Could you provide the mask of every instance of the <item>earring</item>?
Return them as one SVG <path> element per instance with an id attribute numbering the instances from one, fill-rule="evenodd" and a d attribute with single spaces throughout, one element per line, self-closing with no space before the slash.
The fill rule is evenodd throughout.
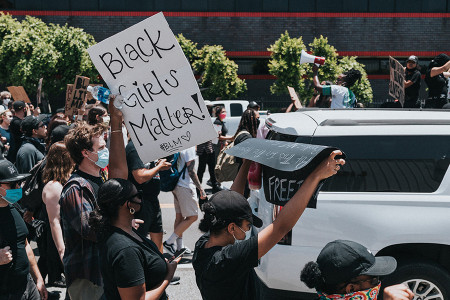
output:
<path id="1" fill-rule="evenodd" d="M 132 206 L 129 210 L 130 212 L 130 214 L 134 215 L 135 214 L 135 210 Z"/>

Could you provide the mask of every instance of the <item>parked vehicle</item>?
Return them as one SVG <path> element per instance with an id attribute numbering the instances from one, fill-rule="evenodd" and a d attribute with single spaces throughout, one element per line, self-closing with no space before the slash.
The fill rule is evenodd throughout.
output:
<path id="1" fill-rule="evenodd" d="M 450 236 L 448 232 L 450 225 L 450 141 L 450 111 L 422 111 L 357 109 L 353 110 L 302 109 L 294 113 L 270 115 L 265 122 L 270 130 L 267 139 L 334 146 L 344 151 L 347 157 L 345 166 L 334 176 L 326 181 L 318 197 L 317 209 L 307 209 L 290 233 L 266 255 L 262 258 L 256 272 L 260 281 L 264 299 L 296 299 L 316 296 L 299 279 L 300 271 L 308 261 L 315 261 L 320 251 L 328 242 L 338 239 L 352 240 L 362 244 L 378 255 L 388 255 L 397 258 L 398 266 L 396 272 L 383 280 L 384 284 L 405 282 L 416 295 L 416 299 L 450 299 Z M 263 189 L 252 192 L 249 202 L 264 223 L 263 228 L 272 222 L 281 208 L 266 201 Z"/>
<path id="2" fill-rule="evenodd" d="M 225 119 L 226 125 L 228 129 L 228 135 L 234 135 L 238 127 L 241 117 L 243 113 L 247 108 L 249 102 L 245 100 L 221 100 L 211 101 L 205 100 L 205 105 L 212 105 L 213 107 L 220 106 L 224 106 L 227 112 L 227 116 Z M 212 114 L 211 117 L 213 122 L 216 118 L 216 116 Z M 212 111 L 214 112 L 214 108 Z"/>

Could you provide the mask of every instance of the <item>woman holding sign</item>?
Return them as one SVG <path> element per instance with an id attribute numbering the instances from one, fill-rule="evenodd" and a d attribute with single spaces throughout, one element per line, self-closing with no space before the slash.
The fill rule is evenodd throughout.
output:
<path id="1" fill-rule="evenodd" d="M 213 195 L 209 202 L 203 206 L 205 214 L 198 228 L 205 233 L 197 242 L 193 258 L 193 266 L 195 271 L 197 284 L 204 299 L 257 299 L 257 292 L 254 279 L 256 275 L 254 269 L 258 264 L 258 260 L 263 256 L 292 229 L 302 214 L 316 189 L 320 181 L 335 174 L 345 162 L 343 159 L 336 159 L 336 155 L 342 155 L 342 151 L 336 150 L 327 158 L 309 175 L 300 188 L 280 212 L 276 220 L 258 234 L 251 237 L 251 226 L 262 227 L 262 220 L 253 215 L 249 204 L 243 194 L 249 168 L 251 161 L 245 160 L 242 165 L 230 191 L 221 191 Z"/>

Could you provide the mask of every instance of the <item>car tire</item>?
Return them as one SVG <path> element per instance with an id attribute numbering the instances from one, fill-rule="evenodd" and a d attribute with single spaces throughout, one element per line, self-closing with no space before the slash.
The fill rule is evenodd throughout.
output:
<path id="1" fill-rule="evenodd" d="M 423 300 L 428 299 L 441 300 L 450 299 L 450 275 L 448 271 L 441 266 L 433 262 L 427 262 L 423 261 L 415 262 L 410 261 L 406 262 L 400 262 L 396 270 L 393 274 L 388 276 L 383 279 L 383 288 L 395 284 L 404 283 L 417 295 L 413 298 Z"/>

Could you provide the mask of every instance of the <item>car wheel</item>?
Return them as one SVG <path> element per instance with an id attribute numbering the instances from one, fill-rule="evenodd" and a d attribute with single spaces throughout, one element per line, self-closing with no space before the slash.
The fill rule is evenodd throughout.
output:
<path id="1" fill-rule="evenodd" d="M 399 264 L 397 270 L 391 275 L 386 277 L 383 281 L 383 285 L 384 287 L 396 284 L 403 283 L 408 286 L 415 295 L 414 300 L 427 300 L 425 299 L 441 300 L 450 299 L 450 276 L 449 272 L 439 265 L 432 262 L 408 262 Z"/>

